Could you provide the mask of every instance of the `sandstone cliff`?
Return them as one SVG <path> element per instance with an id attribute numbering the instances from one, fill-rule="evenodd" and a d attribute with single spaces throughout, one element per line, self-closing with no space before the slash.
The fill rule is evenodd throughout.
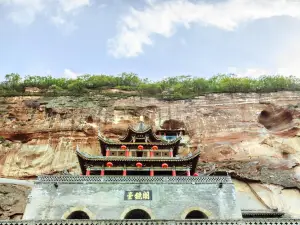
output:
<path id="1" fill-rule="evenodd" d="M 97 140 L 98 127 L 103 134 L 111 138 L 115 138 L 123 134 L 128 124 L 137 121 L 140 115 L 144 115 L 148 123 L 158 126 L 173 120 L 173 126 L 184 126 L 190 137 L 189 147 L 182 150 L 182 155 L 200 146 L 202 150 L 199 165 L 199 172 L 211 173 L 215 171 L 226 171 L 236 178 L 245 182 L 236 181 L 237 189 L 246 194 L 255 192 L 256 201 L 263 202 L 264 207 L 277 208 L 286 212 L 293 216 L 300 215 L 299 209 L 294 207 L 299 203 L 300 195 L 299 191 L 300 185 L 300 136 L 299 127 L 300 115 L 300 93 L 294 92 L 280 92 L 265 94 L 211 94 L 194 99 L 170 102 L 162 101 L 152 98 L 140 98 L 136 97 L 121 99 L 101 96 L 67 97 L 48 98 L 44 97 L 22 97 L 0 98 L 0 137 L 0 176 L 5 177 L 29 179 L 40 174 L 52 174 L 67 170 L 71 173 L 76 174 L 80 173 L 75 153 L 75 145 L 79 145 L 81 150 L 93 154 L 99 154 L 99 146 Z"/>

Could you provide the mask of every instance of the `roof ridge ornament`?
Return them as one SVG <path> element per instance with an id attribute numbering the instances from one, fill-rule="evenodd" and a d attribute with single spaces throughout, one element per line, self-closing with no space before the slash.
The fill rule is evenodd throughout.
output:
<path id="1" fill-rule="evenodd" d="M 143 122 L 144 124 L 144 118 L 142 114 L 140 117 L 140 122 Z"/>

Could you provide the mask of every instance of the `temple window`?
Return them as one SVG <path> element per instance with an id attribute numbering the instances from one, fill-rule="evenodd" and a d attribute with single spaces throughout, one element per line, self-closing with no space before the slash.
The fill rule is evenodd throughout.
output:
<path id="1" fill-rule="evenodd" d="M 143 157 L 143 153 L 145 152 L 138 151 L 137 153 L 136 151 L 136 156 L 139 157 Z"/>

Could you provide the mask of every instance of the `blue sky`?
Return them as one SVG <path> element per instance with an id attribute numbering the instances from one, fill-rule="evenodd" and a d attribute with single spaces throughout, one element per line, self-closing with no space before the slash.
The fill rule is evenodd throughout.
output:
<path id="1" fill-rule="evenodd" d="M 6 73 L 16 72 L 24 76 L 28 74 L 35 75 L 47 75 L 73 77 L 86 73 L 95 74 L 118 74 L 122 72 L 132 72 L 156 80 L 166 76 L 185 75 L 208 77 L 218 73 L 235 73 L 241 76 L 247 76 L 256 77 L 262 74 L 275 74 L 294 75 L 300 77 L 300 0 L 162 0 L 0 0 L 0 77 L 2 81 Z"/>

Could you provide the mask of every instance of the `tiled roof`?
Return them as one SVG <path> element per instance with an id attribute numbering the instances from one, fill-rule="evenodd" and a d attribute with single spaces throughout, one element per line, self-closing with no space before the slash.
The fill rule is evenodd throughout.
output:
<path id="1" fill-rule="evenodd" d="M 76 152 L 78 156 L 79 157 L 86 160 L 95 161 L 138 161 L 143 162 L 148 161 L 148 162 L 152 161 L 161 162 L 167 162 L 165 161 L 172 162 L 180 162 L 188 161 L 196 157 L 200 154 L 200 150 L 195 151 L 194 153 L 186 157 L 152 157 L 123 157 L 125 156 L 117 157 L 110 157 L 93 155 L 87 154 L 89 153 L 82 152 L 78 149 L 76 149 Z"/>
<path id="2" fill-rule="evenodd" d="M 158 143 L 156 142 L 141 143 L 137 142 L 128 142 L 112 141 L 108 140 L 104 137 L 100 135 L 98 135 L 98 140 L 100 140 L 108 145 L 127 145 L 125 144 L 134 145 L 156 145 L 160 146 L 165 145 L 163 146 L 168 146 L 172 145 L 176 143 L 182 139 L 181 137 L 177 137 L 177 138 L 172 140 L 168 142 L 164 140 L 164 141 Z"/>

